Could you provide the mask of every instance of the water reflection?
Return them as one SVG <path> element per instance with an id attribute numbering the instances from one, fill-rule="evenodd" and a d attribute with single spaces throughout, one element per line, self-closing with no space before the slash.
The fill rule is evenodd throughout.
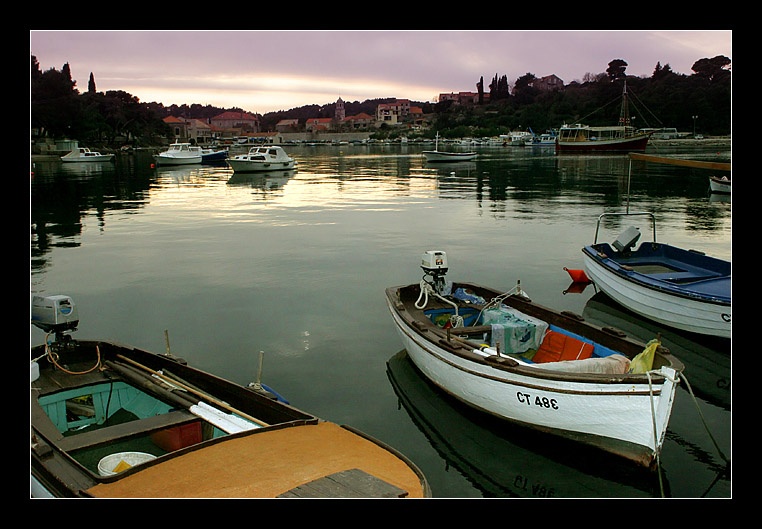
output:
<path id="1" fill-rule="evenodd" d="M 656 497 L 669 495 L 668 484 L 659 485 L 658 476 L 647 470 L 624 464 L 613 457 L 563 439 L 511 425 L 470 409 L 448 396 L 426 380 L 403 350 L 387 360 L 387 374 L 401 405 L 431 444 L 446 462 L 460 472 L 486 497 L 565 498 L 630 497 Z"/>

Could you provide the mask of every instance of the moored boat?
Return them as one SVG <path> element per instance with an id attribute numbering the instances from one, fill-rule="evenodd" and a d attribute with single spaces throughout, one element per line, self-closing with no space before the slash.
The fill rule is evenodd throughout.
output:
<path id="1" fill-rule="evenodd" d="M 184 360 L 170 353 L 158 354 L 114 342 L 72 339 L 79 322 L 77 307 L 68 296 L 34 296 L 32 304 L 32 323 L 48 333 L 44 344 L 31 347 L 31 442 L 30 493 L 32 497 L 143 498 L 283 498 L 430 497 L 428 483 L 416 465 L 390 446 L 351 427 L 324 420 L 292 406 L 254 385 L 242 386 L 188 365 Z"/>
<path id="2" fill-rule="evenodd" d="M 268 146 L 251 147 L 246 154 L 237 155 L 228 159 L 228 163 L 236 173 L 241 173 L 267 171 L 277 171 L 290 170 L 295 168 L 297 164 L 296 160 L 287 154 L 283 148 L 279 146 L 272 145 Z"/>
<path id="3" fill-rule="evenodd" d="M 202 153 L 200 147 L 192 145 L 190 143 L 176 142 L 169 146 L 167 150 L 155 155 L 154 158 L 156 165 L 177 165 L 198 164 L 202 162 Z"/>
<path id="4" fill-rule="evenodd" d="M 78 147 L 67 154 L 61 157 L 62 162 L 68 163 L 75 162 L 106 162 L 113 161 L 115 156 L 114 154 L 102 154 L 96 151 L 92 151 L 88 148 L 84 147 Z"/>
<path id="5" fill-rule="evenodd" d="M 216 150 L 211 148 L 201 148 L 202 163 L 221 162 L 227 159 L 229 154 L 227 149 L 220 149 Z"/>
<path id="6" fill-rule="evenodd" d="M 444 281 L 448 267 L 446 253 L 439 251 L 426 251 L 421 260 L 424 276 L 420 283 L 386 288 L 386 301 L 402 343 L 411 359 L 426 377 L 443 390 L 473 408 L 528 427 L 591 445 L 649 468 L 656 467 L 669 421 L 683 363 L 660 348 L 656 338 L 647 344 L 590 324 L 580 316 L 554 310 L 534 303 L 526 297 L 520 287 L 504 291 L 469 283 Z"/>
<path id="7" fill-rule="evenodd" d="M 731 295 L 731 262 L 707 255 L 699 251 L 657 242 L 656 219 L 652 212 L 606 212 L 599 216 L 593 243 L 582 248 L 585 271 L 597 288 L 625 307 L 638 314 L 666 326 L 698 334 L 730 338 L 732 314 Z M 617 217 L 626 220 L 646 217 L 650 219 L 652 239 L 635 248 L 642 231 L 632 224 L 610 244 L 598 241 L 602 220 Z M 707 168 L 725 167 L 729 170 L 730 164 L 667 158 L 631 153 L 630 160 L 637 160 Z"/>
<path id="8" fill-rule="evenodd" d="M 721 177 L 714 176 L 710 176 L 709 179 L 710 189 L 712 193 L 718 193 L 731 194 L 731 179 L 725 176 Z"/>
<path id="9" fill-rule="evenodd" d="M 427 150 L 421 151 L 427 162 L 446 162 L 469 161 L 475 159 L 478 153 L 474 152 L 441 151 L 438 149 L 439 137 L 439 133 L 437 132 L 435 139 L 435 149 L 432 151 Z"/>
<path id="10" fill-rule="evenodd" d="M 623 89 L 622 100 L 619 120 L 616 125 L 608 126 L 589 126 L 581 123 L 571 124 L 563 124 L 558 131 L 556 142 L 556 153 L 607 152 L 644 152 L 651 136 L 652 132 L 644 131 L 637 131 L 632 124 L 629 112 L 627 86 L 625 81 Z"/>

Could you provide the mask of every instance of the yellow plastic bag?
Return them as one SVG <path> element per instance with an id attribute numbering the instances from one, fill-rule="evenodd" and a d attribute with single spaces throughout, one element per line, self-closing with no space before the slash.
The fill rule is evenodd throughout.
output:
<path id="1" fill-rule="evenodd" d="M 652 339 L 647 345 L 644 351 L 635 356 L 631 362 L 628 373 L 637 374 L 641 374 L 645 373 L 653 368 L 653 362 L 656 349 L 661 343 L 656 339 Z"/>

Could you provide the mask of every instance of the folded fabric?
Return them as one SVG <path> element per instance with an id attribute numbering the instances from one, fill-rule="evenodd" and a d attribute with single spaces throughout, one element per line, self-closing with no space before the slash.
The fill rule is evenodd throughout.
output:
<path id="1" fill-rule="evenodd" d="M 482 315 L 482 325 L 491 325 L 491 334 L 490 345 L 495 348 L 499 342 L 501 352 L 510 353 L 523 353 L 530 349 L 537 349 L 541 344 L 543 337 L 549 326 L 547 322 L 529 316 L 517 310 L 504 306 L 485 310 Z"/>

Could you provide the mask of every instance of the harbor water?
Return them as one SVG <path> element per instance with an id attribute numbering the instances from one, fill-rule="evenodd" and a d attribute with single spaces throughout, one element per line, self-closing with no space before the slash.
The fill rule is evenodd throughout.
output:
<path id="1" fill-rule="evenodd" d="M 81 323 L 72 338 L 113 340 L 158 352 L 170 351 L 196 366 L 245 385 L 259 377 L 294 406 L 334 422 L 351 425 L 387 443 L 414 461 L 428 477 L 434 498 L 628 498 L 634 497 L 731 498 L 731 343 L 677 333 L 630 314 L 588 286 L 574 285 L 564 268 L 583 269 L 581 248 L 594 239 L 598 215 L 606 211 L 650 211 L 656 214 L 658 240 L 732 260 L 732 204 L 730 197 L 710 194 L 707 170 L 629 161 L 626 154 L 556 155 L 551 148 L 468 145 L 480 155 L 473 162 L 427 163 L 420 153 L 433 145 L 401 144 L 286 145 L 299 164 L 294 172 L 236 175 L 226 164 L 153 167 L 151 152 L 120 153 L 112 163 L 62 163 L 56 160 L 33 161 L 30 185 L 30 295 L 68 294 L 77 305 Z M 518 282 L 536 303 L 577 313 L 599 324 L 617 327 L 645 342 L 657 336 L 686 365 L 657 472 L 647 472 L 604 454 L 502 422 L 464 407 L 428 384 L 405 355 L 384 300 L 384 288 L 421 281 L 421 254 L 428 249 L 447 252 L 449 277 L 509 290 Z M 730 145 L 649 145 L 647 153 L 716 161 L 730 161 Z M 598 237 L 612 240 L 628 226 L 620 223 Z M 30 325 L 31 345 L 43 344 L 45 333 Z"/>

